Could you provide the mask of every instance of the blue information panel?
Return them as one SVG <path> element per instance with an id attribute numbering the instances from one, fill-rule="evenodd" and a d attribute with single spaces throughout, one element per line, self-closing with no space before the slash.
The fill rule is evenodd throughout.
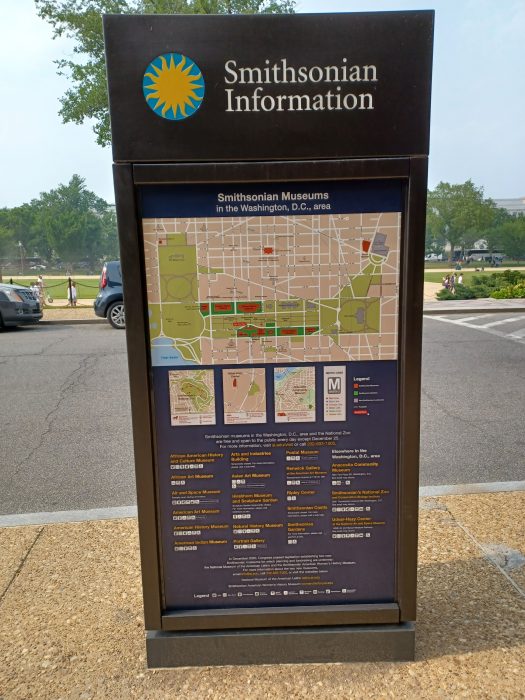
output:
<path id="1" fill-rule="evenodd" d="M 143 187 L 141 200 L 149 312 L 165 606 L 169 609 L 219 608 L 393 601 L 395 588 L 398 295 L 404 189 L 400 181 L 375 181 Z"/>

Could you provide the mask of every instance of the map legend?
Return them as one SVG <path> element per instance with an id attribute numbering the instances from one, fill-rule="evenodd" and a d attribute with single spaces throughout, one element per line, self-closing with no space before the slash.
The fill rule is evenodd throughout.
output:
<path id="1" fill-rule="evenodd" d="M 353 390 L 353 403 L 354 401 L 353 415 L 364 415 L 368 416 L 375 405 L 384 403 L 385 399 L 381 392 L 381 388 L 380 384 L 375 382 L 371 377 L 360 378 L 357 383 L 354 377 Z"/>
<path id="2" fill-rule="evenodd" d="M 323 370 L 324 386 L 324 421 L 346 421 L 346 367 L 344 366 L 325 366 Z"/>

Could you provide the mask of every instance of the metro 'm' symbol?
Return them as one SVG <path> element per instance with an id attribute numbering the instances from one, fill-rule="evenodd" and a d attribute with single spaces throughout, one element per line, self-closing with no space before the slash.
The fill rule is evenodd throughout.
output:
<path id="1" fill-rule="evenodd" d="M 341 394 L 342 386 L 341 381 L 341 377 L 328 377 L 328 394 Z"/>

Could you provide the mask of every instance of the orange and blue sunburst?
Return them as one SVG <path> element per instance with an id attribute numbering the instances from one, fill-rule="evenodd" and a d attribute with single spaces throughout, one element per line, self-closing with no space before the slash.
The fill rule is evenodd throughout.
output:
<path id="1" fill-rule="evenodd" d="M 147 104 L 158 116 L 171 120 L 182 120 L 194 114 L 199 108 L 203 100 L 205 89 L 204 79 L 200 70 L 194 61 L 183 55 L 175 53 L 169 53 L 158 56 L 150 63 L 145 72 L 143 80 L 143 91 Z"/>

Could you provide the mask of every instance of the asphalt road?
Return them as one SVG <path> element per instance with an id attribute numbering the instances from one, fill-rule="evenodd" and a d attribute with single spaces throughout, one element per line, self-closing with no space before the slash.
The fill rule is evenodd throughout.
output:
<path id="1" fill-rule="evenodd" d="M 133 505 L 135 501 L 125 334 L 105 325 L 53 325 L 7 331 L 0 335 L 0 514 L 87 509 Z M 525 413 L 525 315 L 479 315 L 466 321 L 455 316 L 425 319 L 422 414 L 421 485 L 429 485 L 524 480 L 525 434 L 522 418 Z"/>
<path id="2" fill-rule="evenodd" d="M 525 315 L 517 313 L 503 313 L 460 316 L 426 317 L 424 323 L 423 368 L 420 485 L 451 484 L 525 480 Z"/>
<path id="3" fill-rule="evenodd" d="M 7 331 L 0 334 L 0 413 L 2 424 L 0 435 L 0 514 L 81 509 L 127 505 L 135 502 L 126 346 L 124 332 L 114 330 L 107 324 L 95 325 L 44 325 Z"/>

